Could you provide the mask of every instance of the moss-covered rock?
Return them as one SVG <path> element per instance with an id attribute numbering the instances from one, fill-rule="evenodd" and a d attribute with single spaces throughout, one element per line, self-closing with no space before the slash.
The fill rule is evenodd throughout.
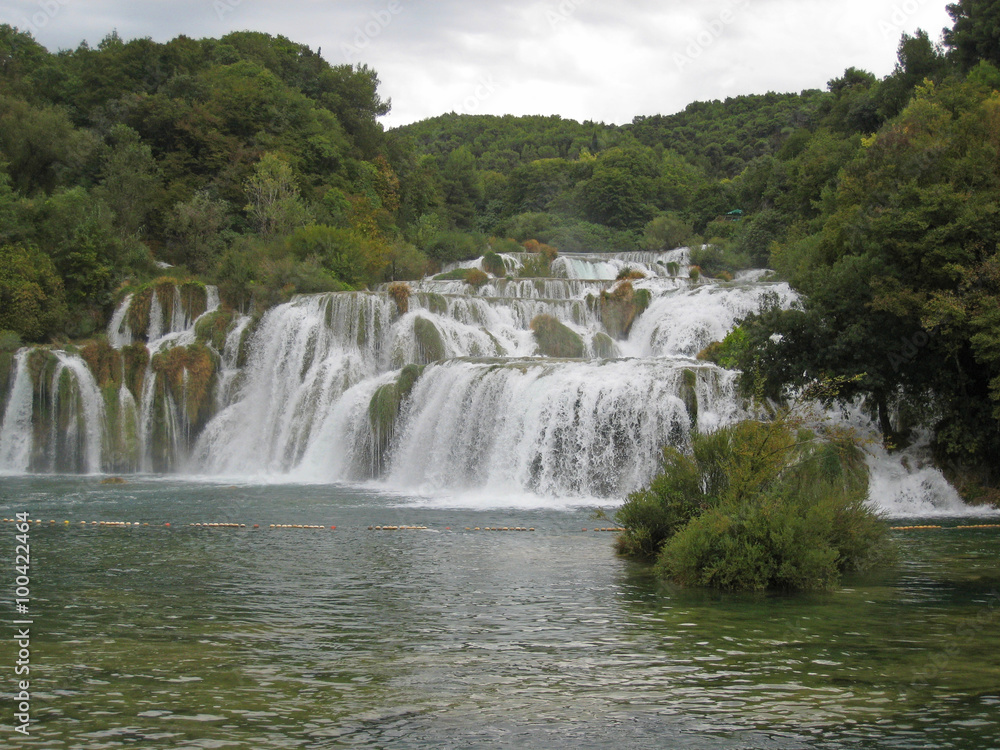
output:
<path id="1" fill-rule="evenodd" d="M 141 398 L 143 385 L 150 361 L 150 353 L 146 346 L 138 342 L 122 348 L 120 352 L 123 368 L 123 377 L 126 386 L 138 402 Z"/>
<path id="2" fill-rule="evenodd" d="M 594 353 L 597 358 L 608 359 L 616 357 L 615 346 L 613 339 L 603 332 L 599 332 L 594 335 L 592 342 Z"/>
<path id="3" fill-rule="evenodd" d="M 431 313 L 441 315 L 447 313 L 448 307 L 447 299 L 442 295 L 434 293 L 429 293 L 420 296 L 424 305 Z"/>
<path id="4" fill-rule="evenodd" d="M 116 350 L 104 339 L 89 342 L 82 347 L 80 354 L 88 366 L 99 387 L 103 388 L 110 387 L 116 387 L 121 383 L 122 371 L 121 354 Z"/>
<path id="5" fill-rule="evenodd" d="M 406 282 L 394 282 L 388 285 L 387 291 L 390 297 L 395 302 L 399 315 L 405 315 L 409 310 L 409 299 L 412 293 L 411 287 Z"/>
<path id="6" fill-rule="evenodd" d="M 175 306 L 179 304 L 184 316 L 193 321 L 206 312 L 208 296 L 204 283 L 192 280 L 181 280 L 171 276 L 160 277 L 140 286 L 127 289 L 133 296 L 126 315 L 126 320 L 133 335 L 138 338 L 148 338 L 152 302 L 155 295 L 161 309 L 164 323 L 167 324 L 172 318 Z"/>
<path id="7" fill-rule="evenodd" d="M 623 281 L 610 291 L 602 291 L 599 300 L 600 317 L 607 331 L 613 338 L 621 340 L 627 337 L 635 320 L 650 304 L 651 296 L 648 290 L 642 290 L 636 291 L 630 281 Z"/>
<path id="8" fill-rule="evenodd" d="M 507 272 L 506 265 L 502 257 L 493 251 L 488 251 L 483 257 L 482 265 L 484 271 L 497 277 L 504 277 Z"/>
<path id="9" fill-rule="evenodd" d="M 682 383 L 679 395 L 684 403 L 693 430 L 697 425 L 699 407 L 697 393 L 697 373 L 691 369 L 684 369 L 682 376 Z"/>
<path id="10" fill-rule="evenodd" d="M 417 344 L 418 364 L 425 364 L 444 359 L 446 355 L 446 350 L 443 338 L 433 321 L 422 317 L 415 317 L 414 322 L 414 333 Z"/>
<path id="11" fill-rule="evenodd" d="M 561 358 L 580 358 L 584 356 L 586 349 L 581 337 L 553 316 L 543 314 L 535 317 L 530 325 L 540 352 L 546 356 Z"/>
<path id="12" fill-rule="evenodd" d="M 465 283 L 475 288 L 481 287 L 490 281 L 486 273 L 478 269 L 474 268 L 467 270 L 464 278 Z"/>
<path id="13" fill-rule="evenodd" d="M 209 345 L 220 353 L 224 348 L 228 332 L 234 318 L 234 311 L 227 309 L 219 309 L 209 314 L 200 316 L 195 326 L 196 343 Z"/>
<path id="14" fill-rule="evenodd" d="M 383 385 L 377 389 L 370 400 L 368 414 L 371 431 L 371 476 L 379 476 L 386 466 L 398 419 L 403 405 L 423 371 L 423 366 L 408 365 L 400 371 L 396 381 Z"/>
<path id="15" fill-rule="evenodd" d="M 159 377 L 159 385 L 169 389 L 175 402 L 182 410 L 189 424 L 196 429 L 201 429 L 211 416 L 212 401 L 210 397 L 216 374 L 216 363 L 212 353 L 205 345 L 195 344 L 187 347 L 175 347 L 152 357 L 152 369 Z"/>
<path id="16" fill-rule="evenodd" d="M 441 281 L 464 281 L 469 270 L 466 268 L 459 268 L 433 276 L 433 279 Z"/>

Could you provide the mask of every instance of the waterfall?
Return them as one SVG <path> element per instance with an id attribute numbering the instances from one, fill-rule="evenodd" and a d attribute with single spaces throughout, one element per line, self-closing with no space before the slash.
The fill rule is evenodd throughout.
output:
<path id="1" fill-rule="evenodd" d="M 388 482 L 400 488 L 420 488 L 433 491 L 488 487 L 495 491 L 518 493 L 526 491 L 548 496 L 616 497 L 639 487 L 655 473 L 663 444 L 685 445 L 692 419 L 679 393 L 689 361 L 657 361 L 555 362 L 515 360 L 501 365 L 457 360 L 432 367 L 418 382 L 402 421 Z M 706 380 L 724 380 L 724 374 L 715 367 L 698 368 Z M 704 404 L 707 422 L 715 404 Z"/>
<path id="2" fill-rule="evenodd" d="M 25 348 L 18 351 L 15 357 L 13 383 L 6 401 L 2 425 L 0 425 L 0 472 L 21 473 L 28 471 L 32 449 L 32 385 L 28 365 L 28 357 L 31 350 Z"/>
<path id="3" fill-rule="evenodd" d="M 657 470 L 663 445 L 687 446 L 692 426 L 705 432 L 747 416 L 734 385 L 737 374 L 696 359 L 698 353 L 767 301 L 787 309 L 798 301 L 788 284 L 768 280 L 767 271 L 742 272 L 731 282 L 689 278 L 687 251 L 565 254 L 553 261 L 551 278 L 490 278 L 477 287 L 460 280 L 414 281 L 404 306 L 387 289 L 299 296 L 256 319 L 222 308 L 217 288 L 163 283 L 127 294 L 109 322 L 106 351 L 78 354 L 44 348 L 20 350 L 12 359 L 0 426 L 0 471 L 140 471 L 315 482 L 378 482 L 389 488 L 436 497 L 455 493 L 544 498 L 557 502 L 615 500 L 648 483 Z M 955 492 L 919 450 L 903 455 L 872 451 L 872 502 L 887 512 L 905 515 L 956 514 L 965 510 Z M 86 364 L 116 357 L 111 378 L 105 365 L 99 383 Z M 523 268 L 524 254 L 503 254 L 508 275 Z M 482 258 L 454 266 L 482 269 Z M 860 411 L 851 417 L 852 424 L 867 424 Z M 631 288 L 616 280 L 628 269 Z"/>
<path id="4" fill-rule="evenodd" d="M 85 473 L 100 473 L 102 469 L 102 459 L 106 426 L 105 419 L 105 407 L 102 393 L 85 361 L 77 355 L 57 350 L 53 352 L 59 362 L 52 379 L 53 412 L 65 414 L 65 418 L 52 421 L 53 430 L 61 429 L 59 434 L 53 434 L 53 444 L 65 443 L 65 449 L 59 451 L 57 468 Z M 68 389 L 63 384 L 64 374 L 68 375 Z"/>
<path id="5" fill-rule="evenodd" d="M 133 336 L 131 328 L 128 322 L 128 315 L 133 298 L 133 294 L 128 294 L 118 306 L 115 311 L 109 324 L 107 334 L 109 342 L 114 348 L 119 349 L 129 345 L 133 342 Z"/>

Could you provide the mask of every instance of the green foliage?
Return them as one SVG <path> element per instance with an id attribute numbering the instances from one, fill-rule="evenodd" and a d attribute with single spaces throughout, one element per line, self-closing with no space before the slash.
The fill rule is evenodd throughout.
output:
<path id="1" fill-rule="evenodd" d="M 664 468 L 648 489 L 630 495 L 615 519 L 627 529 L 618 540 L 619 551 L 632 556 L 656 557 L 659 574 L 681 584 L 732 590 L 822 590 L 834 587 L 843 573 L 867 569 L 888 557 L 887 527 L 866 504 L 868 477 L 863 457 L 848 435 L 835 435 L 823 440 L 783 414 L 771 423 L 745 421 L 707 435 L 693 434 L 690 456 L 668 447 L 664 452 Z"/>
<path id="2" fill-rule="evenodd" d="M 421 278 L 427 274 L 431 264 L 430 260 L 425 254 L 410 243 L 400 240 L 396 240 L 389 246 L 386 266 L 383 275 L 384 280 L 393 281 L 416 280 Z"/>
<path id="3" fill-rule="evenodd" d="M 268 153 L 263 155 L 244 185 L 249 203 L 243 208 L 263 239 L 286 235 L 310 222 L 309 212 L 301 201 L 290 164 L 277 154 Z"/>
<path id="4" fill-rule="evenodd" d="M 8 353 L 17 351 L 22 345 L 22 338 L 16 331 L 10 330 L 0 330 L 0 352 Z"/>
<path id="5" fill-rule="evenodd" d="M 692 248 L 690 254 L 690 264 L 700 269 L 706 275 L 710 277 L 718 277 L 724 273 L 734 274 L 738 271 L 752 267 L 752 261 L 748 256 L 739 252 L 726 244 L 708 244 L 696 248 Z"/>
<path id="6" fill-rule="evenodd" d="M 690 241 L 694 233 L 692 225 L 675 212 L 656 217 L 647 223 L 643 231 L 643 246 L 649 250 L 667 250 L 686 246 Z"/>
<path id="7" fill-rule="evenodd" d="M 711 362 L 727 369 L 736 369 L 740 366 L 740 362 L 745 359 L 748 344 L 746 331 L 738 325 L 720 342 L 714 342 L 697 354 L 697 359 Z"/>
<path id="8" fill-rule="evenodd" d="M 214 199 L 205 191 L 199 191 L 190 200 L 176 203 L 166 220 L 166 233 L 167 243 L 165 255 L 174 265 L 184 265 L 194 273 L 205 274 L 212 271 L 227 246 L 228 232 L 233 220 L 229 213 L 229 203 Z"/>
<path id="9" fill-rule="evenodd" d="M 150 147 L 143 143 L 140 135 L 127 125 L 119 124 L 113 127 L 108 137 L 108 144 L 103 150 L 100 182 L 95 190 L 95 197 L 105 202 L 111 209 L 115 217 L 116 225 L 123 237 L 135 236 L 146 228 L 147 219 L 154 209 L 158 209 L 162 191 L 162 179 Z"/>
<path id="10" fill-rule="evenodd" d="M 1 245 L 0 250 L 0 330 L 11 331 L 24 340 L 35 342 L 43 341 L 60 330 L 67 312 L 62 282 L 54 266 L 48 257 L 34 248 L 18 245 Z"/>
<path id="11" fill-rule="evenodd" d="M 722 101 L 696 102 L 689 105 L 679 114 L 636 117 L 625 130 L 646 146 L 662 144 L 714 177 L 732 177 L 739 173 L 753 158 L 777 152 L 789 127 L 808 123 L 816 118 L 827 97 L 821 92 L 813 90 L 797 94 L 769 94 L 733 97 Z"/>
<path id="12" fill-rule="evenodd" d="M 443 231 L 434 236 L 423 249 L 429 258 L 439 264 L 464 261 L 475 258 L 482 254 L 482 250 L 485 244 L 481 236 L 457 231 Z"/>
<path id="13" fill-rule="evenodd" d="M 287 252 L 298 261 L 313 259 L 336 279 L 354 287 L 376 283 L 380 278 L 389 260 L 389 248 L 378 239 L 369 239 L 356 231 L 320 225 L 311 225 L 297 228 L 286 241 Z"/>
<path id="14" fill-rule="evenodd" d="M 1000 25 L 1000 12 L 995 3 L 985 0 L 957 0 L 957 2 L 945 6 L 954 23 L 953 28 L 944 30 L 944 42 L 962 69 L 969 70 L 980 61 L 986 61 L 1000 66 L 1000 49 L 997 45 L 997 30 Z"/>
<path id="15" fill-rule="evenodd" d="M 478 288 L 489 282 L 489 277 L 482 271 L 476 268 L 466 269 L 463 277 L 465 282 L 472 287 Z"/>

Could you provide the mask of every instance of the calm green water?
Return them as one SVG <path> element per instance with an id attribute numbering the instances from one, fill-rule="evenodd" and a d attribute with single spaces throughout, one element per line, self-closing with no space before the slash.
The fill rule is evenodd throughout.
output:
<path id="1" fill-rule="evenodd" d="M 0 517 L 26 509 L 46 523 L 32 528 L 32 734 L 26 741 L 11 732 L 15 647 L 5 635 L 0 653 L 4 698 L 2 740 L 7 746 L 61 748 L 475 748 L 992 748 L 1000 745 L 1000 530 L 900 532 L 901 565 L 833 594 L 813 597 L 731 596 L 678 590 L 653 581 L 646 568 L 616 559 L 610 534 L 593 533 L 592 509 L 449 509 L 437 503 L 340 487 L 244 487 L 148 480 L 106 488 L 93 479 L 1 478 Z M 12 632 L 14 527 L 5 523 L 3 534 L 5 633 Z M 196 529 L 186 524 L 221 521 L 259 523 L 262 530 Z M 152 526 L 126 529 L 78 526 L 80 520 L 149 522 Z M 467 526 L 535 526 L 535 533 L 465 532 Z M 338 525 L 337 531 L 270 530 L 271 523 Z M 428 525 L 428 531 L 372 532 L 368 525 Z"/>

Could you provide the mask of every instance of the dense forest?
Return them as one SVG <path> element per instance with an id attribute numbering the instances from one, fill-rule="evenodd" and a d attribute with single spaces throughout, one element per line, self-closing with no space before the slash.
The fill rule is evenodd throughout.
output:
<path id="1" fill-rule="evenodd" d="M 259 32 L 236 32 L 220 39 L 124 40 L 112 33 L 97 46 L 51 53 L 15 27 L 0 29 L 0 347 L 100 336 L 117 298 L 164 275 L 218 285 L 227 306 L 261 311 L 298 293 L 356 289 L 439 271 L 444 264 L 537 240 L 563 252 L 693 247 L 692 260 L 707 275 L 724 278 L 742 268 L 770 266 L 804 294 L 801 310 L 763 309 L 705 355 L 744 371 L 746 388 L 771 397 L 823 377 L 843 377 L 843 400 L 864 396 L 888 440 L 902 444 L 920 424 L 931 427 L 938 459 L 970 498 L 996 487 L 1000 462 L 1000 74 L 999 8 L 982 0 L 964 0 L 948 7 L 954 23 L 939 46 L 923 31 L 901 37 L 895 70 L 883 79 L 851 67 L 820 90 L 694 103 L 678 114 L 643 116 L 624 126 L 547 117 L 445 115 L 386 132 L 378 121 L 391 105 L 380 97 L 378 73 L 364 66 L 331 65 L 307 47 Z"/>

